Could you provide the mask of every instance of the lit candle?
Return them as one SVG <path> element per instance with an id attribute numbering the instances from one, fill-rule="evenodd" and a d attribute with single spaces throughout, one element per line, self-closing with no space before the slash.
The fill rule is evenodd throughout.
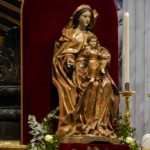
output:
<path id="1" fill-rule="evenodd" d="M 125 83 L 129 83 L 129 14 L 127 11 L 124 15 L 124 46 L 125 60 L 124 64 L 125 66 Z"/>

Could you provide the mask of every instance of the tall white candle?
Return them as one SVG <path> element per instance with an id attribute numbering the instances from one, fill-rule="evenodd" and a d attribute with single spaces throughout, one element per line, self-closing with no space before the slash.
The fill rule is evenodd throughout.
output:
<path id="1" fill-rule="evenodd" d="M 129 83 L 129 14 L 130 13 L 126 12 L 124 14 L 124 47 L 125 61 L 124 63 L 125 67 L 125 83 Z"/>

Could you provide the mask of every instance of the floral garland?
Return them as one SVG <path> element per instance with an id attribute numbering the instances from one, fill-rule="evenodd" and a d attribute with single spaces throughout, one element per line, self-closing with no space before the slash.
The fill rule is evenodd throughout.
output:
<path id="1" fill-rule="evenodd" d="M 53 119 L 58 119 L 58 118 L 57 114 L 59 110 L 57 107 L 55 110 L 50 113 L 44 118 L 42 123 L 38 123 L 36 120 L 36 117 L 31 115 L 28 116 L 28 122 L 29 126 L 32 130 L 29 132 L 33 137 L 30 142 L 28 149 L 31 150 L 57 150 L 59 149 L 59 145 L 57 137 L 54 135 L 53 126 L 52 128 L 52 123 Z"/>
<path id="2" fill-rule="evenodd" d="M 118 121 L 118 123 L 117 136 L 120 141 L 120 143 L 129 145 L 130 149 L 133 150 L 141 150 L 141 146 L 137 143 L 135 137 L 135 133 L 136 129 L 135 128 L 130 126 L 130 123 L 127 119 L 120 117 Z"/>
<path id="3" fill-rule="evenodd" d="M 36 117 L 31 115 L 28 116 L 28 122 L 29 126 L 31 129 L 31 131 L 29 132 L 33 137 L 30 142 L 28 149 L 31 150 L 58 150 L 59 148 L 59 142 L 56 135 L 54 133 L 52 125 L 52 120 L 54 119 L 58 119 L 57 112 L 58 114 L 59 108 L 56 108 L 55 110 L 50 113 L 44 118 L 42 123 L 38 123 L 36 120 Z M 127 120 L 123 118 L 119 118 L 118 123 L 118 127 L 116 131 L 117 133 L 118 139 L 119 139 L 121 144 L 125 144 L 129 145 L 131 150 L 139 150 L 141 149 L 137 142 L 136 143 L 135 134 L 135 128 L 130 126 L 130 124 Z"/>

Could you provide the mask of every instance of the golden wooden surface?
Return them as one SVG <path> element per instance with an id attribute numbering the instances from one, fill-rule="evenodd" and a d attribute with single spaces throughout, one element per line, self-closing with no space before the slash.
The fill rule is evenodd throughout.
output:
<path id="1" fill-rule="evenodd" d="M 20 141 L 10 141 L 0 140 L 0 150 L 27 150 L 27 145 L 22 145 L 21 146 Z"/>
<path id="2" fill-rule="evenodd" d="M 120 143 L 119 139 L 115 138 L 109 138 L 104 136 L 104 137 L 97 136 L 93 135 L 81 135 L 83 136 L 79 135 L 74 136 L 76 135 L 72 136 L 67 136 L 59 137 L 59 142 L 62 143 L 84 143 L 99 142 L 106 142 L 114 144 L 120 144 Z"/>

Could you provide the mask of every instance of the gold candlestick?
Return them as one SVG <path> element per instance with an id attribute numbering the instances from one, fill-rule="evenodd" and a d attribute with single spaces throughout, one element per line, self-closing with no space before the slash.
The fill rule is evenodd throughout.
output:
<path id="1" fill-rule="evenodd" d="M 130 111 L 129 104 L 130 100 L 130 97 L 134 95 L 133 94 L 136 92 L 129 90 L 129 83 L 125 83 L 125 90 L 120 92 L 120 93 L 125 99 L 126 104 L 125 108 L 124 117 L 129 123 L 130 121 L 130 116 L 131 118 Z"/>
<path id="2" fill-rule="evenodd" d="M 148 97 L 150 97 L 150 94 L 147 94 Z"/>

